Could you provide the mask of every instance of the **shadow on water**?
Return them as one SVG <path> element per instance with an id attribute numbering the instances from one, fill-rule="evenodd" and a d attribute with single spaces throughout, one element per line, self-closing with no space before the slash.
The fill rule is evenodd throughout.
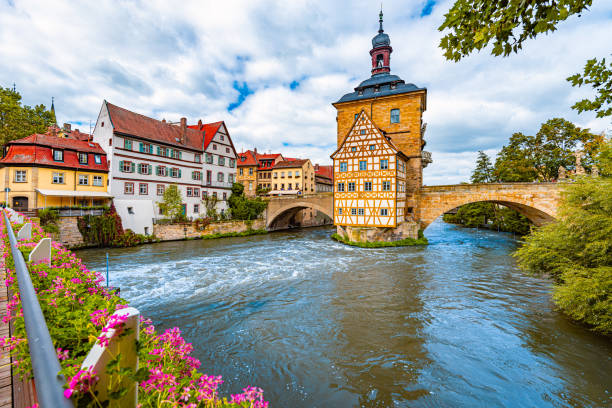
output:
<path id="1" fill-rule="evenodd" d="M 550 282 L 521 274 L 510 255 L 517 245 L 511 234 L 467 230 L 437 221 L 426 230 L 430 246 L 363 250 L 329 240 L 330 227 L 287 231 L 258 236 L 206 241 L 169 242 L 134 248 L 110 250 L 111 284 L 121 287 L 122 295 L 154 321 L 159 331 L 179 325 L 206 373 L 224 375 L 223 393 L 235 393 L 248 384 L 261 386 L 274 407 L 549 406 L 611 406 L 612 347 L 609 342 L 572 325 L 550 305 Z M 85 250 L 77 252 L 90 268 L 104 271 L 106 250 Z"/>

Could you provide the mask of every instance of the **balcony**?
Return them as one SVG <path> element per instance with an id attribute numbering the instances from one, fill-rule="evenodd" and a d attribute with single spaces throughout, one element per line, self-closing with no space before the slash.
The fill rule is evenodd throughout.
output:
<path id="1" fill-rule="evenodd" d="M 202 183 L 202 186 L 207 187 L 227 188 L 231 188 L 234 184 L 231 182 L 211 181 L 207 181 Z"/>

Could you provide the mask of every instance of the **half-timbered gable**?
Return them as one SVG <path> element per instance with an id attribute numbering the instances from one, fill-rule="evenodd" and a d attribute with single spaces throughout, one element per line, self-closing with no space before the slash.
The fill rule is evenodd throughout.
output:
<path id="1" fill-rule="evenodd" d="M 334 163 L 335 184 L 334 189 L 334 221 L 336 225 L 364 226 L 381 227 L 394 227 L 398 224 L 397 209 L 398 190 L 405 190 L 405 160 L 399 156 L 403 156 L 391 142 L 374 124 L 365 112 L 361 111 L 339 148 L 332 156 Z M 398 179 L 398 165 L 404 168 Z"/>

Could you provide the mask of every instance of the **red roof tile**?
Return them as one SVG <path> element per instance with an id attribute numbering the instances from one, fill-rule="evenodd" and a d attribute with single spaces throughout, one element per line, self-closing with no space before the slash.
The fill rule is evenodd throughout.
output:
<path id="1" fill-rule="evenodd" d="M 333 166 L 331 165 L 327 165 L 323 166 L 319 164 L 315 165 L 315 174 L 318 175 L 329 178 L 333 180 Z"/>
<path id="2" fill-rule="evenodd" d="M 104 150 L 97 143 L 79 140 L 68 137 L 61 137 L 45 134 L 34 134 L 21 139 L 9 142 L 8 145 L 17 145 L 19 144 L 43 146 L 60 149 L 68 149 L 83 152 L 87 152 L 105 154 Z"/>
<path id="3" fill-rule="evenodd" d="M 82 169 L 92 171 L 108 171 L 108 165 L 104 151 L 96 144 L 97 148 L 88 150 L 82 149 L 74 149 L 74 146 L 65 148 L 58 146 L 59 142 L 52 145 L 43 145 L 31 143 L 23 143 L 23 140 L 31 137 L 27 137 L 18 141 L 13 141 L 8 144 L 8 151 L 6 156 L 0 160 L 0 165 L 14 164 L 19 165 L 36 165 L 52 167 Z M 53 160 L 52 148 L 62 148 L 64 153 L 62 162 Z M 88 153 L 88 164 L 81 164 L 78 159 L 77 151 Z M 49 137 L 65 141 L 70 141 L 73 145 L 83 143 L 72 139 L 67 139 L 50 136 Z M 94 154 L 101 154 L 101 164 L 95 164 Z M 43 135 L 32 135 L 35 136 L 45 136 Z"/>
<path id="4" fill-rule="evenodd" d="M 310 159 L 294 159 L 292 160 L 286 160 L 279 162 L 274 165 L 274 168 L 300 168 Z"/>
<path id="5" fill-rule="evenodd" d="M 204 139 L 203 150 L 207 149 L 210 143 L 222 124 L 225 123 L 222 121 L 206 124 L 191 125 L 187 127 L 190 129 L 194 129 L 199 131 L 203 131 L 205 136 Z"/>
<path id="6" fill-rule="evenodd" d="M 139 114 L 130 111 L 112 104 L 105 101 L 111 120 L 115 132 L 117 132 L 169 145 L 203 151 L 203 137 L 201 131 L 189 127 L 185 127 L 185 138 L 184 143 L 181 143 L 183 133 L 183 129 L 179 126 L 167 123 Z"/>
<path id="7" fill-rule="evenodd" d="M 258 165 L 257 161 L 255 157 L 255 153 L 251 150 L 247 150 L 246 152 L 239 153 L 237 156 L 237 163 L 238 167 L 245 166 L 256 166 Z"/>

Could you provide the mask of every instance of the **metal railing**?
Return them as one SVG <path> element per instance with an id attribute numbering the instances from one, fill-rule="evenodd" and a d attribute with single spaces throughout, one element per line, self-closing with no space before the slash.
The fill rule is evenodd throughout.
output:
<path id="1" fill-rule="evenodd" d="M 5 209 L 3 212 L 13 257 L 20 295 L 23 314 L 27 336 L 38 401 L 41 408 L 74 408 L 73 402 L 65 397 L 63 386 L 66 381 L 63 375 L 59 374 L 61 367 L 39 303 L 30 276 L 26 263 L 21 252 L 17 246 L 17 241 Z"/>

